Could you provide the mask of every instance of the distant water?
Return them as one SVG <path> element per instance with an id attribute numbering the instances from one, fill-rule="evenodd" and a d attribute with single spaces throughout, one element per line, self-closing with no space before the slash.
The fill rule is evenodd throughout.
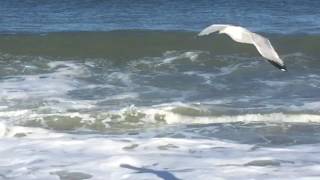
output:
<path id="1" fill-rule="evenodd" d="M 165 0 L 160 1 L 156 0 L 120 0 L 110 0 L 106 1 L 100 0 L 61 0 L 41 2 L 34 0 L 21 1 L 19 0 L 1 0 L 0 13 L 0 32 L 41 32 L 64 31 L 105 31 L 123 29 L 191 30 L 192 31 L 197 31 L 206 26 L 213 23 L 227 23 L 245 26 L 253 30 L 258 31 L 278 33 L 284 34 L 289 33 L 320 33 L 320 3 L 316 0 L 305 0 L 301 1 L 285 0 L 274 1 L 252 0 L 241 1 L 235 0 L 179 0 L 175 1 Z"/>
<path id="2" fill-rule="evenodd" d="M 0 179 L 214 179 L 286 179 L 308 177 L 317 179 L 320 175 L 320 20 L 320 3 L 315 0 L 294 2 L 289 0 L 273 2 L 255 1 L 187 1 L 52 1 L 48 2 L 11 0 L 0 2 Z M 223 35 L 218 36 L 196 37 L 199 30 L 213 23 L 227 23 L 245 26 L 268 37 L 287 65 L 288 73 L 281 72 L 263 59 L 253 46 L 234 43 L 230 38 Z"/>

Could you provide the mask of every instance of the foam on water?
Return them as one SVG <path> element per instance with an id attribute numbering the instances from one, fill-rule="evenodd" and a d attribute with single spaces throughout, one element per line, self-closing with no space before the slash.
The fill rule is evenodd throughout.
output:
<path id="1" fill-rule="evenodd" d="M 289 178 L 292 174 L 295 178 L 319 176 L 319 136 L 318 132 L 320 120 L 318 90 L 320 82 L 316 65 L 303 72 L 281 74 L 256 56 L 250 57 L 246 55 L 217 55 L 209 51 L 191 50 L 165 50 L 160 55 L 135 58 L 121 62 L 104 58 L 69 58 L 24 56 L 0 54 L 0 73 L 4 76 L 0 80 L 1 96 L 0 103 L 0 179 L 157 179 L 212 179 L 213 174 L 218 179 L 260 179 Z M 309 67 L 310 63 L 304 54 L 290 55 L 296 68 L 303 60 Z"/>
<path id="2" fill-rule="evenodd" d="M 111 128 L 122 129 L 139 128 L 164 124 L 202 124 L 240 122 L 319 122 L 318 100 L 305 98 L 300 101 L 284 100 L 269 97 L 286 92 L 288 87 L 305 84 L 316 89 L 319 87 L 319 78 L 316 74 L 297 75 L 292 79 L 276 79 L 268 74 L 269 78 L 263 78 L 264 74 L 257 72 L 251 82 L 234 80 L 234 76 L 243 75 L 247 79 L 251 74 L 242 70 L 248 68 L 255 70 L 255 66 L 265 63 L 259 59 L 248 59 L 243 56 L 225 55 L 211 56 L 209 52 L 203 51 L 167 51 L 158 57 L 150 57 L 129 61 L 125 67 L 109 64 L 106 59 L 69 59 L 55 60 L 59 58 L 24 56 L 15 56 L 7 54 L 1 54 L 2 61 L 14 58 L 20 62 L 10 64 L 3 68 L 17 67 L 21 69 L 33 67 L 27 71 L 17 75 L 12 74 L 1 80 L 1 101 L 0 118 L 17 125 L 37 126 L 59 130 L 72 130 L 85 128 L 93 130 L 106 131 Z M 257 85 L 264 87 L 249 96 L 242 95 Z M 297 88 L 297 93 L 303 94 L 304 89 Z M 298 52 L 298 56 L 304 56 Z M 173 78 L 176 82 L 172 83 Z"/>
<path id="3" fill-rule="evenodd" d="M 75 64 L 71 62 L 62 62 L 58 61 L 48 63 L 49 68 L 48 71 L 52 71 L 54 72 L 31 75 L 9 76 L 7 80 L 1 82 L 0 86 L 1 88 L 1 97 L 9 100 L 12 99 L 22 100 L 30 98 L 37 98 L 55 96 L 66 94 L 69 91 L 77 87 L 78 83 L 75 79 L 75 76 L 80 76 L 84 73 L 82 67 Z"/>
<path id="4" fill-rule="evenodd" d="M 235 142 L 216 139 L 187 139 L 159 137 L 127 136 L 91 135 L 69 134 L 59 133 L 37 128 L 29 128 L 17 126 L 7 126 L 0 122 L 1 137 L 0 146 L 0 177 L 7 179 L 60 179 L 85 179 L 89 177 L 97 179 L 191 179 L 195 177 L 208 180 L 213 178 L 222 179 L 270 179 L 279 178 L 283 179 L 300 178 L 312 178 L 319 176 L 320 162 L 320 144 L 301 145 L 281 147 L 259 147 L 248 144 L 240 144 Z"/>
<path id="5" fill-rule="evenodd" d="M 271 123 L 320 123 L 320 113 L 298 113 L 294 111 L 298 107 L 288 107 L 292 112 L 251 113 L 245 113 L 235 112 L 234 115 L 230 114 L 231 115 L 224 114 L 225 110 L 218 111 L 218 110 L 213 111 L 210 109 L 196 105 L 192 106 L 184 104 L 178 105 L 163 105 L 151 108 L 130 106 L 119 110 L 100 111 L 94 108 L 78 106 L 63 106 L 58 109 L 54 109 L 54 107 L 43 107 L 36 111 L 30 110 L 25 110 L 7 111 L 3 110 L 0 114 L 0 119 L 5 120 L 7 123 L 19 125 L 32 126 L 47 128 L 57 130 L 80 130 L 84 129 L 102 132 L 107 132 L 114 131 L 121 133 L 137 129 L 146 129 L 166 125 L 180 125 L 230 123 L 255 123 L 260 122 L 268 124 Z M 304 108 L 314 110 L 315 106 L 306 105 Z M 82 111 L 72 112 L 73 111 L 68 112 L 71 108 L 80 109 Z M 299 111 L 302 111 L 300 106 Z"/>

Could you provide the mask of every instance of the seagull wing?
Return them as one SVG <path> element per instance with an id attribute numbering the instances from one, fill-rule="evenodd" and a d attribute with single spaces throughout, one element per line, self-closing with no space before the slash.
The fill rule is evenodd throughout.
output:
<path id="1" fill-rule="evenodd" d="M 222 24 L 214 24 L 210 26 L 201 31 L 198 35 L 201 36 L 206 35 L 219 31 L 219 33 L 223 33 L 226 34 L 232 38 L 236 42 L 252 44 L 256 47 L 259 53 L 265 58 L 273 65 L 283 71 L 286 71 L 286 67 L 283 62 L 280 58 L 268 39 L 258 34 L 252 32 L 243 27 L 230 25 Z"/>
<path id="2" fill-rule="evenodd" d="M 258 34 L 254 33 L 251 34 L 252 40 L 254 45 L 262 56 L 266 58 L 272 64 L 278 68 L 283 71 L 286 71 L 286 68 L 283 61 L 282 61 L 277 53 L 274 49 L 269 40 L 266 38 Z"/>
<path id="3" fill-rule="evenodd" d="M 219 31 L 229 26 L 230 25 L 220 24 L 214 24 L 210 26 L 209 26 L 201 31 L 198 35 L 199 36 L 208 35 L 215 32 Z"/>

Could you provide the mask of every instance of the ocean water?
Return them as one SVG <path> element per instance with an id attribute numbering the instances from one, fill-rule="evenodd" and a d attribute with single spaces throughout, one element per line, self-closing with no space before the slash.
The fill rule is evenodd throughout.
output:
<path id="1" fill-rule="evenodd" d="M 279 1 L 221 1 L 215 0 L 141 1 L 61 0 L 44 2 L 36 1 L 0 0 L 0 179 L 102 179 L 161 179 L 165 180 L 196 179 L 320 179 L 320 2 L 314 0 L 298 1 L 285 0 Z M 227 23 L 244 26 L 269 38 L 288 68 L 288 72 L 281 72 L 262 58 L 253 46 L 234 43 L 229 37 L 222 35 L 198 37 L 196 33 L 212 23 Z"/>

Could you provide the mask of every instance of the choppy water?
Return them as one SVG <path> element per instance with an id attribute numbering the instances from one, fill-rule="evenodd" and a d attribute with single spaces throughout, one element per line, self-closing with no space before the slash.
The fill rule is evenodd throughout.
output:
<path id="1" fill-rule="evenodd" d="M 320 41 L 317 1 L 306 1 L 294 4 L 290 1 L 266 4 L 258 1 L 242 3 L 235 1 L 196 1 L 154 2 L 137 1 L 130 7 L 127 2 L 83 1 L 59 1 L 50 3 L 1 1 L 0 15 L 0 94 L 0 179 L 205 179 L 265 179 L 318 178 L 320 165 L 319 153 L 320 137 Z M 196 37 L 197 31 L 209 24 L 222 22 L 240 24 L 260 32 L 269 38 L 287 65 L 289 72 L 283 73 L 264 60 L 252 46 L 235 43 L 225 36 Z M 239 10 L 232 14 L 236 6 Z"/>

